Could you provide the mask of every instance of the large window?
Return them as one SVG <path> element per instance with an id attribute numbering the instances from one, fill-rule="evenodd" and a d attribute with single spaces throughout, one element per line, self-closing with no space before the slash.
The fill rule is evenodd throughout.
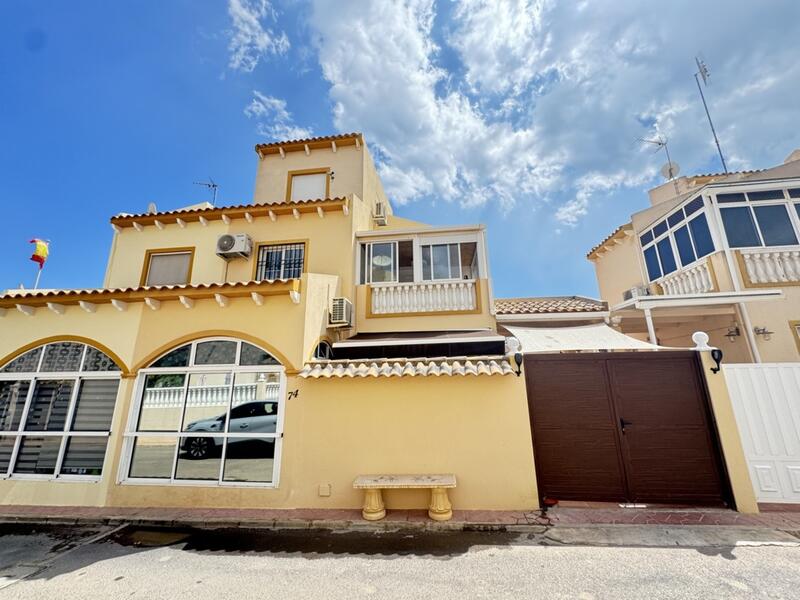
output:
<path id="1" fill-rule="evenodd" d="M 165 285 L 182 285 L 190 282 L 194 249 L 190 248 L 165 251 L 148 251 L 145 258 L 145 263 L 140 285 L 152 286 Z"/>
<path id="2" fill-rule="evenodd" d="M 429 242 L 423 237 L 411 240 L 381 241 L 360 244 L 360 283 L 395 283 L 458 280 L 474 280 L 479 278 L 479 265 L 478 245 L 477 241 L 444 241 Z"/>
<path id="3" fill-rule="evenodd" d="M 639 236 L 649 280 L 655 281 L 675 271 L 680 267 L 686 267 L 711 253 L 715 250 L 705 211 L 702 197 L 697 197 L 652 226 Z"/>
<path id="4" fill-rule="evenodd" d="M 716 197 L 729 247 L 736 248 L 786 246 L 797 245 L 800 234 L 800 206 L 792 201 L 794 189 L 786 191 L 779 189 L 719 194 Z"/>
<path id="5" fill-rule="evenodd" d="M 124 471 L 128 480 L 159 483 L 192 483 L 210 485 L 275 485 L 277 481 L 282 431 L 284 381 L 283 368 L 269 353 L 245 341 L 219 338 L 202 340 L 181 346 L 162 356 L 139 374 L 137 400 L 133 418 L 127 433 Z"/>
<path id="6" fill-rule="evenodd" d="M 477 245 L 474 241 L 457 243 L 421 245 L 422 264 L 422 279 L 426 281 L 430 280 L 453 279 L 473 279 L 477 277 Z"/>
<path id="7" fill-rule="evenodd" d="M 304 270 L 305 250 L 305 243 L 290 243 L 288 244 L 260 245 L 258 249 L 255 278 L 257 281 L 283 279 L 296 279 L 301 277 Z"/>
<path id="8" fill-rule="evenodd" d="M 308 171 L 302 171 L 290 172 L 288 176 L 287 191 L 287 200 L 296 201 L 325 199 L 329 197 L 330 175 L 329 169 L 315 169 Z"/>
<path id="9" fill-rule="evenodd" d="M 119 368 L 110 357 L 93 347 L 77 342 L 56 342 L 32 349 L 0 368 L 0 476 L 45 479 L 95 479 L 101 477 L 120 378 Z"/>
<path id="10" fill-rule="evenodd" d="M 361 245 L 361 283 L 369 283 L 410 282 L 414 282 L 413 255 L 413 241 L 409 240 L 367 243 Z"/>

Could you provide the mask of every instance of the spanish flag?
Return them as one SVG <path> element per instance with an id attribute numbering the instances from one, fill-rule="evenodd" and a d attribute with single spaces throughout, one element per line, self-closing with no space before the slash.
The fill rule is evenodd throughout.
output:
<path id="1" fill-rule="evenodd" d="M 33 261 L 39 263 L 39 269 L 42 270 L 49 253 L 49 242 L 37 238 L 29 240 L 31 241 L 29 242 L 35 244 L 35 248 L 34 252 L 30 258 Z"/>

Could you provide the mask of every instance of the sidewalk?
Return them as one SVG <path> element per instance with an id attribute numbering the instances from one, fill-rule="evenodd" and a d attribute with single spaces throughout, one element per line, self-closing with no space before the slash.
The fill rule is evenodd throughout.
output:
<path id="1" fill-rule="evenodd" d="M 756 516 L 722 509 L 668 507 L 622 508 L 618 504 L 563 503 L 544 512 L 504 511 L 474 511 L 454 510 L 453 520 L 438 523 L 429 519 L 426 510 L 388 510 L 386 518 L 376 522 L 363 521 L 360 509 L 221 509 L 72 507 L 0 506 L 0 522 L 16 522 L 62 524 L 123 524 L 168 526 L 283 528 L 370 529 L 378 531 L 407 528 L 434 530 L 471 530 L 475 529 L 533 531 L 564 528 L 623 525 L 711 526 L 777 529 L 800 535 L 800 507 L 796 510 L 773 506 Z"/>

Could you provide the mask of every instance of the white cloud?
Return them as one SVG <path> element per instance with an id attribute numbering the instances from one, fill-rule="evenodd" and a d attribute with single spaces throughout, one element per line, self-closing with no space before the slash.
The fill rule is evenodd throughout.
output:
<path id="1" fill-rule="evenodd" d="M 262 57 L 268 54 L 283 54 L 289 49 L 289 40 L 284 32 L 275 32 L 271 29 L 264 26 L 264 20 L 275 20 L 275 12 L 268 0 L 228 0 L 228 12 L 232 22 L 233 28 L 230 33 L 229 50 L 230 54 L 229 65 L 232 69 L 248 72 L 252 72 Z"/>
<path id="2" fill-rule="evenodd" d="M 598 3 L 548 0 L 461 0 L 449 5 L 420 0 L 355 3 L 313 0 L 309 20 L 322 71 L 330 87 L 334 124 L 340 130 L 362 130 L 378 150 L 379 164 L 388 192 L 395 201 L 406 202 L 422 198 L 476 205 L 494 201 L 504 207 L 546 205 L 558 222 L 574 225 L 593 211 L 593 198 L 613 198 L 619 192 L 660 183 L 658 169 L 667 159 L 636 139 L 668 136 L 672 158 L 683 165 L 683 172 L 718 170 L 716 154 L 693 78 L 695 52 L 705 51 L 713 73 L 708 96 L 723 146 L 733 165 L 767 166 L 800 144 L 800 132 L 786 124 L 798 121 L 796 91 L 800 86 L 800 68 L 793 42 L 800 33 L 800 2 L 777 0 L 767 10 L 758 3 L 676 0 L 664 11 L 635 0 Z"/>
<path id="3" fill-rule="evenodd" d="M 286 108 L 286 102 L 281 99 L 266 95 L 254 89 L 252 101 L 244 110 L 245 115 L 257 120 L 257 132 L 261 135 L 271 139 L 278 140 L 300 139 L 310 137 L 312 133 L 310 129 L 297 126 L 294 122 L 293 118 Z"/>

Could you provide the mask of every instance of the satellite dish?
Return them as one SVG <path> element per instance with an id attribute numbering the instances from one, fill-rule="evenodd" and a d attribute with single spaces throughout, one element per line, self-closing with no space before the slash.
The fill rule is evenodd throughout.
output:
<path id="1" fill-rule="evenodd" d="M 662 166 L 660 172 L 665 179 L 671 180 L 675 178 L 679 174 L 680 170 L 680 166 L 675 161 L 671 161 Z"/>
<path id="2" fill-rule="evenodd" d="M 147 212 L 149 214 L 154 214 L 158 213 L 156 204 L 154 202 L 150 202 L 148 205 Z"/>

